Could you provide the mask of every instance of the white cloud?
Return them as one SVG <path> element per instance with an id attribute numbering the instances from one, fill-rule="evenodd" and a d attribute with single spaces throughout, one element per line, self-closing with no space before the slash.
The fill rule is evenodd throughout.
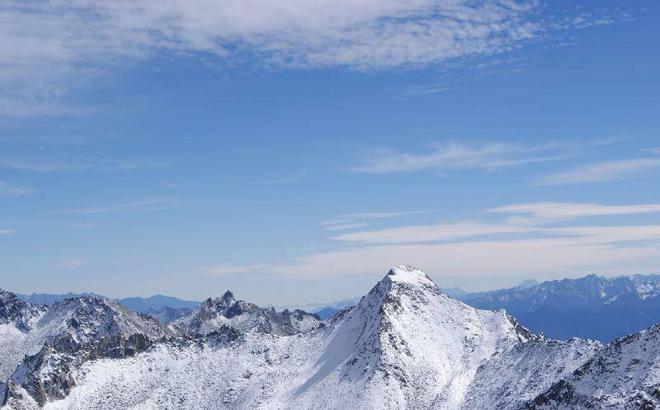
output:
<path id="1" fill-rule="evenodd" d="M 413 67 L 478 55 L 490 55 L 510 50 L 551 30 L 563 30 L 583 26 L 566 19 L 560 21 L 542 21 L 537 12 L 539 8 L 537 0 L 313 0 L 144 0 L 122 1 L 85 0 L 47 0 L 36 2 L 6 0 L 0 4 L 0 55 L 4 56 L 0 76 L 0 116 L 29 116 L 67 113 L 68 109 L 59 102 L 69 89 L 103 73 L 149 57 L 157 52 L 168 51 L 179 53 L 209 53 L 233 62 L 257 58 L 262 64 L 308 68 L 323 67 L 341 67 L 360 70 L 383 69 L 404 66 Z"/>
<path id="2" fill-rule="evenodd" d="M 184 202 L 174 198 L 149 198 L 132 201 L 111 203 L 99 205 L 94 205 L 78 208 L 64 209 L 48 212 L 47 215 L 77 215 L 98 214 L 128 212 L 143 212 L 167 210 L 194 207 L 200 206 L 200 203 L 190 202 Z"/>
<path id="3" fill-rule="evenodd" d="M 0 169 L 6 169 L 20 171 L 36 172 L 40 173 L 62 171 L 89 170 L 89 169 L 109 171 L 132 171 L 144 169 L 164 168 L 167 164 L 158 161 L 134 159 L 78 159 L 70 158 L 66 160 L 56 160 L 41 158 L 20 158 L 0 157 Z"/>
<path id="4" fill-rule="evenodd" d="M 356 248 L 340 251 L 321 253 L 299 257 L 292 264 L 273 267 L 272 271 L 278 274 L 303 278 L 317 278 L 350 275 L 375 274 L 388 267 L 403 263 L 424 267 L 428 272 L 440 275 L 471 277 L 483 276 L 516 275 L 531 276 L 550 273 L 575 274 L 583 272 L 620 273 L 655 272 L 660 261 L 660 248 L 653 246 L 620 247 L 605 243 L 591 243 L 587 240 L 563 239 L 545 239 L 470 241 L 456 243 L 374 246 Z"/>
<path id="5" fill-rule="evenodd" d="M 660 168 L 660 159 L 652 158 L 640 158 L 642 159 L 619 160 L 601 162 L 579 167 L 574 169 L 545 176 L 537 182 L 542 185 L 564 185 L 617 180 L 625 179 L 634 177 L 645 172 Z"/>
<path id="6" fill-rule="evenodd" d="M 218 265 L 213 265 L 201 267 L 196 270 L 202 273 L 211 276 L 222 276 L 243 273 L 249 273 L 261 270 L 268 267 L 266 265 L 260 264 L 243 265 L 235 264 L 216 264 Z"/>
<path id="7" fill-rule="evenodd" d="M 367 221 L 391 219 L 406 216 L 430 213 L 432 211 L 426 210 L 415 210 L 413 211 L 396 211 L 374 212 L 353 213 L 340 215 L 332 219 L 321 223 L 325 230 L 329 231 L 338 230 L 344 230 L 351 229 L 368 225 Z"/>
<path id="8" fill-rule="evenodd" d="M 12 230 L 6 229 L 0 229 L 0 235 L 7 235 L 12 233 Z"/>
<path id="9" fill-rule="evenodd" d="M 407 172 L 428 169 L 435 169 L 443 171 L 474 170 L 492 170 L 520 166 L 532 163 L 552 161 L 563 159 L 567 157 L 568 153 L 559 152 L 556 146 L 528 147 L 513 144 L 497 143 L 491 143 L 475 146 L 455 143 L 451 144 L 437 144 L 431 147 L 427 152 L 418 154 L 404 153 L 383 150 L 372 153 L 365 157 L 361 163 L 354 167 L 354 171 L 375 174 L 383 174 L 399 172 Z"/>
<path id="10" fill-rule="evenodd" d="M 87 263 L 87 260 L 82 258 L 77 258 L 63 257 L 58 260 L 57 265 L 58 268 L 67 269 L 73 269 L 78 268 L 82 266 Z"/>
<path id="11" fill-rule="evenodd" d="M 399 97 L 402 98 L 422 96 L 433 95 L 445 92 L 450 90 L 454 88 L 442 82 L 436 82 L 427 84 L 413 85 L 405 88 L 399 93 Z"/>
<path id="12" fill-rule="evenodd" d="M 409 226 L 372 231 L 352 232 L 331 238 L 340 241 L 373 244 L 407 243 L 456 240 L 464 238 L 498 234 L 504 234 L 528 232 L 529 228 L 510 225 L 485 224 L 477 222 L 464 221 L 456 223 L 446 224 Z"/>
<path id="13" fill-rule="evenodd" d="M 639 226 L 583 226 L 547 229 L 547 232 L 571 237 L 578 237 L 590 243 L 607 243 L 612 244 L 626 242 L 651 241 L 660 241 L 660 225 L 641 225 Z"/>
<path id="14" fill-rule="evenodd" d="M 327 231 L 352 230 L 351 229 L 362 227 L 369 225 L 366 223 L 348 223 L 344 224 L 334 224 L 326 225 L 324 229 Z"/>
<path id="15" fill-rule="evenodd" d="M 300 173 L 286 177 L 266 179 L 253 182 L 252 185 L 279 185 L 292 183 L 297 182 L 301 180 L 305 177 L 305 173 Z"/>
<path id="16" fill-rule="evenodd" d="M 590 203 L 546 202 L 535 202 L 531 203 L 515 204 L 495 208 L 485 211 L 488 213 L 522 215 L 522 217 L 515 217 L 510 220 L 511 222 L 534 223 L 547 221 L 562 220 L 578 218 L 602 216 L 627 215 L 660 213 L 660 204 L 611 205 L 605 205 Z"/>
<path id="17" fill-rule="evenodd" d="M 26 188 L 19 186 L 11 185 L 5 182 L 0 181 L 0 195 L 15 196 L 27 194 L 29 192 Z"/>
<path id="18" fill-rule="evenodd" d="M 572 275 L 597 272 L 602 274 L 649 273 L 656 272 L 660 262 L 660 224 L 639 222 L 635 225 L 615 225 L 608 223 L 597 225 L 578 224 L 571 226 L 557 226 L 517 224 L 506 219 L 502 222 L 460 221 L 452 224 L 418 225 L 368 231 L 351 232 L 334 237 L 342 249 L 314 253 L 297 257 L 287 264 L 271 266 L 268 271 L 283 275 L 304 278 L 316 278 L 349 275 L 374 274 L 392 265 L 404 263 L 422 266 L 429 272 L 453 277 L 488 278 L 522 275 L 526 277 L 568 274 Z M 596 216 L 609 217 L 619 215 L 647 215 L 660 212 L 659 204 L 607 205 L 583 203 L 558 203 L 545 202 L 509 205 L 484 211 L 485 214 L 523 214 L 535 222 L 563 221 Z"/>

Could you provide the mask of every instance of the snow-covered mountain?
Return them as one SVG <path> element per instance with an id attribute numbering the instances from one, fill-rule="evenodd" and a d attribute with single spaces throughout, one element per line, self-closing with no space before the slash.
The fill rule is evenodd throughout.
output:
<path id="1" fill-rule="evenodd" d="M 129 310 L 114 300 L 86 296 L 64 300 L 49 307 L 37 306 L 20 301 L 11 293 L 3 292 L 3 305 L 15 307 L 9 312 L 18 312 L 19 319 L 0 325 L 0 371 L 0 380 L 9 382 L 9 390 L 5 389 L 8 384 L 0 385 L 0 400 L 7 394 L 12 395 L 15 387 L 28 392 L 40 405 L 53 398 L 62 398 L 74 384 L 70 376 L 71 369 L 83 362 L 103 357 L 119 358 L 135 354 L 162 339 L 176 336 L 174 331 L 149 317 Z"/>
<path id="2" fill-rule="evenodd" d="M 533 401 L 532 408 L 547 409 L 568 409 L 583 408 L 614 409 L 622 408 L 633 409 L 657 409 L 660 405 L 660 325 L 656 325 L 646 330 L 617 340 L 601 350 L 570 376 L 557 382 L 547 391 Z"/>
<path id="3" fill-rule="evenodd" d="M 532 280 L 526 280 L 517 287 L 483 292 L 467 292 L 459 288 L 440 289 L 446 294 L 476 308 L 494 310 L 504 309 L 532 331 L 544 334 L 552 338 L 563 339 L 578 337 L 608 342 L 631 333 L 639 331 L 660 322 L 660 275 L 637 275 L 625 277 L 607 278 L 596 275 L 590 275 L 581 278 L 556 280 L 539 283 Z M 315 311 L 324 319 L 342 311 L 331 303 Z"/>
<path id="4" fill-rule="evenodd" d="M 0 289 L 0 383 L 6 379 L 27 352 L 27 336 L 39 320 L 46 312 L 46 308 L 27 303 L 19 299 L 15 294 Z"/>
<path id="5" fill-rule="evenodd" d="M 471 306 L 482 309 L 505 309 L 527 327 L 536 332 L 541 332 L 553 338 L 566 339 L 574 336 L 594 339 L 606 342 L 646 328 L 660 322 L 660 275 L 640 275 L 625 277 L 607 278 L 595 275 L 590 275 L 582 278 L 547 281 L 531 287 L 520 287 L 464 295 L 459 298 Z"/>
<path id="6" fill-rule="evenodd" d="M 241 332 L 254 332 L 271 334 L 280 336 L 291 335 L 311 330 L 321 325 L 320 319 L 315 315 L 299 310 L 278 312 L 273 308 L 262 308 L 254 304 L 240 300 L 236 300 L 231 292 L 227 291 L 222 297 L 207 299 L 196 309 L 186 316 L 173 322 L 173 326 L 185 333 L 204 335 L 218 330 L 223 326 L 231 327 Z"/>
<path id="7" fill-rule="evenodd" d="M 175 297 L 160 295 L 155 295 L 148 297 L 129 297 L 116 300 L 129 309 L 140 313 L 144 313 L 155 318 L 163 323 L 168 323 L 188 314 L 201 303 L 198 302 L 179 299 Z M 36 305 L 52 305 L 63 300 L 86 296 L 91 296 L 100 298 L 104 298 L 104 296 L 92 293 L 69 293 L 62 294 L 33 293 L 28 295 L 24 294 L 15 294 L 21 300 Z"/>
<path id="8" fill-rule="evenodd" d="M 147 315 L 155 319 L 164 324 L 169 324 L 175 321 L 184 317 L 188 316 L 193 313 L 193 309 L 189 308 L 174 308 L 167 306 L 157 309 L 151 309 L 146 312 Z"/>
<path id="9" fill-rule="evenodd" d="M 320 324 L 315 320 L 296 328 L 291 316 L 235 299 L 230 292 L 217 299 L 206 300 L 193 314 L 177 322 L 179 336 L 171 335 L 171 330 L 152 322 L 141 330 L 151 342 L 132 354 L 98 355 L 82 361 L 67 361 L 60 367 L 59 355 L 49 355 L 48 366 L 31 366 L 31 361 L 45 362 L 41 359 L 25 359 L 8 380 L 7 408 L 28 409 L 44 406 L 51 409 L 140 408 L 370 409 L 432 408 L 443 409 L 510 409 L 596 406 L 610 405 L 616 408 L 653 408 L 660 406 L 658 336 L 658 326 L 607 345 L 575 338 L 567 341 L 550 340 L 530 332 L 504 311 L 478 310 L 446 295 L 421 270 L 404 266 L 393 268 L 357 305 Z M 40 392 L 24 381 L 30 378 L 42 380 Z M 305 322 L 312 315 L 302 313 Z"/>

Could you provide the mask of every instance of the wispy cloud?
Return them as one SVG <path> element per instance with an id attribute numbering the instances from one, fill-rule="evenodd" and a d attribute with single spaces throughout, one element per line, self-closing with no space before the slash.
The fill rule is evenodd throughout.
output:
<path id="1" fill-rule="evenodd" d="M 305 177 L 305 173 L 299 173 L 294 175 L 278 178 L 265 179 L 253 182 L 252 185 L 275 185 L 288 184 L 300 181 Z"/>
<path id="2" fill-rule="evenodd" d="M 453 144 L 436 144 L 432 146 L 425 152 L 416 154 L 382 150 L 374 152 L 363 158 L 362 162 L 352 169 L 357 172 L 376 174 L 383 174 L 416 171 L 428 169 L 435 169 L 443 171 L 474 170 L 492 170 L 520 166 L 532 163 L 554 161 L 566 158 L 573 153 L 562 147 L 551 145 L 536 147 L 528 147 L 519 145 L 503 143 L 491 143 L 480 145 Z"/>
<path id="3" fill-rule="evenodd" d="M 660 248 L 652 245 L 620 246 L 587 237 L 572 238 L 544 238 L 497 240 L 473 240 L 436 244 L 430 243 L 365 246 L 298 257 L 291 264 L 274 266 L 271 271 L 278 274 L 302 278 L 316 278 L 352 275 L 374 274 L 388 267 L 403 263 L 424 267 L 428 272 L 439 275 L 471 277 L 507 275 L 530 275 L 566 272 L 577 274 L 585 272 L 617 273 L 654 272 L 660 261 Z"/>
<path id="4" fill-rule="evenodd" d="M 29 191 L 27 188 L 19 186 L 9 184 L 5 182 L 0 181 L 0 195 L 13 196 L 26 195 Z"/>
<path id="5" fill-rule="evenodd" d="M 131 171 L 143 169 L 164 168 L 167 164 L 163 162 L 149 160 L 133 159 L 79 159 L 71 158 L 64 160 L 55 160 L 43 158 L 14 158 L 0 157 L 0 169 L 7 169 L 11 170 L 44 173 L 48 172 L 86 170 L 93 169 L 103 171 Z"/>
<path id="6" fill-rule="evenodd" d="M 604 216 L 627 215 L 660 213 L 660 204 L 611 205 L 605 205 L 590 203 L 546 202 L 531 202 L 533 203 L 514 204 L 495 208 L 485 211 L 488 213 L 516 215 L 510 219 L 510 222 L 527 223 L 533 223 L 591 217 Z"/>
<path id="7" fill-rule="evenodd" d="M 374 244 L 411 243 L 420 242 L 433 242 L 455 240 L 463 238 L 485 236 L 499 234 L 519 233 L 528 232 L 530 228 L 501 224 L 497 225 L 468 221 L 464 221 L 456 223 L 409 226 L 371 231 L 366 231 L 349 233 L 333 237 L 332 239 L 341 241 Z"/>
<path id="8" fill-rule="evenodd" d="M 75 215 L 98 214 L 112 213 L 135 212 L 143 212 L 167 210 L 193 207 L 202 206 L 201 202 L 192 202 L 184 201 L 174 198 L 149 198 L 132 201 L 111 203 L 98 205 L 91 205 L 78 208 L 62 209 L 53 211 L 46 213 L 49 215 Z"/>
<path id="9" fill-rule="evenodd" d="M 639 159 L 631 159 L 600 162 L 579 167 L 573 169 L 544 176 L 537 181 L 539 185 L 565 185 L 618 180 L 632 178 L 646 172 L 660 168 L 660 159 L 654 158 L 641 158 Z"/>
<path id="10" fill-rule="evenodd" d="M 214 265 L 204 266 L 197 269 L 197 271 L 210 276 L 221 276 L 245 273 L 250 273 L 261 270 L 267 268 L 267 265 L 259 264 L 244 265 L 234 264 L 218 264 Z"/>
<path id="11" fill-rule="evenodd" d="M 81 258 L 62 257 L 58 260 L 57 265 L 58 268 L 67 269 L 73 269 L 78 268 L 86 264 L 88 260 Z"/>
<path id="12" fill-rule="evenodd" d="M 347 223 L 343 224 L 326 224 L 324 228 L 327 231 L 332 231 L 349 230 L 357 228 L 364 227 L 368 225 L 367 223 Z"/>
<path id="13" fill-rule="evenodd" d="M 157 53 L 186 51 L 216 55 L 221 60 L 240 60 L 249 55 L 266 64 L 297 68 L 340 67 L 356 70 L 384 69 L 404 66 L 415 67 L 475 56 L 503 53 L 529 41 L 549 38 L 548 32 L 569 30 L 585 26 L 599 17 L 588 16 L 579 21 L 563 18 L 553 22 L 539 18 L 537 0 L 482 0 L 474 1 L 320 0 L 316 1 L 264 0 L 210 2 L 206 0 L 135 0 L 130 2 L 84 1 L 39 1 L 5 0 L 0 6 L 0 50 L 3 57 L 3 68 L 0 75 L 0 116 L 27 116 L 55 114 L 68 109 L 59 103 L 71 88 L 118 66 L 117 62 L 139 61 Z"/>
<path id="14" fill-rule="evenodd" d="M 399 98 L 405 98 L 421 96 L 433 95 L 445 92 L 454 88 L 443 82 L 434 82 L 432 83 L 412 85 L 405 88 L 398 93 Z"/>
<path id="15" fill-rule="evenodd" d="M 356 231 L 333 237 L 341 248 L 296 257 L 288 264 L 270 266 L 267 271 L 278 274 L 302 278 L 316 278 L 358 274 L 373 274 L 391 265 L 406 263 L 423 266 L 431 273 L 450 276 L 481 277 L 485 276 L 550 274 L 560 272 L 576 274 L 588 272 L 613 273 L 654 272 L 660 262 L 660 226 L 655 223 L 639 223 L 635 225 L 616 225 L 610 220 L 594 225 L 586 218 L 594 216 L 611 217 L 618 215 L 647 215 L 660 213 L 660 204 L 638 204 L 614 205 L 583 203 L 542 203 L 516 204 L 485 210 L 480 215 L 492 220 L 493 214 L 503 216 L 501 221 L 474 220 L 440 224 L 412 225 L 385 229 Z M 542 224 L 528 224 L 529 220 L 517 220 L 509 218 L 509 214 L 524 216 Z M 547 222 L 575 220 L 577 224 L 556 226 Z"/>
<path id="16" fill-rule="evenodd" d="M 390 219 L 413 215 L 426 214 L 432 212 L 428 210 L 414 210 L 410 211 L 393 211 L 373 212 L 353 213 L 340 215 L 330 220 L 325 221 L 320 224 L 328 231 L 345 230 L 352 229 L 358 227 L 367 226 L 369 221 Z"/>
<path id="17" fill-rule="evenodd" d="M 650 154 L 660 155 L 660 147 L 658 148 L 652 148 L 644 149 L 643 152 L 652 153 Z"/>
<path id="18" fill-rule="evenodd" d="M 12 230 L 6 229 L 0 229 L 0 235 L 7 235 L 12 233 Z"/>

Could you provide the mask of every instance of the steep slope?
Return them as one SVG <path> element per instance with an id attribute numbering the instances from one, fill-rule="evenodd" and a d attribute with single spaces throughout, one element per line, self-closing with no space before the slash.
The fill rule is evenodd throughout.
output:
<path id="1" fill-rule="evenodd" d="M 562 409 L 585 408 L 614 409 L 646 409 L 650 410 L 660 408 L 660 325 L 656 325 L 646 330 L 614 341 L 568 377 L 558 382 L 530 403 L 530 407 L 541 409 Z"/>
<path id="2" fill-rule="evenodd" d="M 274 308 L 262 308 L 254 304 L 235 299 L 231 292 L 227 291 L 221 298 L 210 298 L 206 300 L 195 310 L 191 314 L 171 323 L 174 327 L 184 332 L 195 335 L 204 335 L 217 330 L 223 326 L 229 326 L 241 332 L 251 332 L 264 333 L 282 336 L 295 334 L 308 331 L 321 325 L 320 319 L 315 315 L 300 310 L 276 312 Z"/>
<path id="3" fill-rule="evenodd" d="M 147 313 L 150 311 L 158 311 L 165 308 L 174 309 L 193 309 L 200 305 L 200 303 L 195 301 L 188 301 L 169 296 L 161 295 L 155 295 L 148 297 L 131 297 L 119 299 L 119 302 L 123 305 L 132 310 L 141 313 Z"/>
<path id="4" fill-rule="evenodd" d="M 167 306 L 157 309 L 151 309 L 146 312 L 147 315 L 155 319 L 164 324 L 169 324 L 177 320 L 190 315 L 193 313 L 193 309 L 189 308 L 174 308 Z"/>
<path id="5" fill-rule="evenodd" d="M 0 289 L 0 325 L 12 324 L 18 329 L 28 331 L 34 324 L 45 312 L 45 308 L 29 303 L 23 301 L 14 294 Z"/>
<path id="6" fill-rule="evenodd" d="M 38 320 L 32 320 L 30 327 L 19 334 L 9 334 L 14 339 L 4 341 L 19 353 L 10 357 L 3 357 L 3 367 L 5 371 L 1 380 L 8 380 L 8 390 L 0 387 L 0 402 L 2 402 L 5 390 L 11 395 L 15 386 L 22 386 L 37 402 L 42 403 L 51 398 L 62 398 L 72 386 L 73 382 L 67 375 L 72 365 L 101 357 L 123 357 L 141 351 L 154 342 L 166 337 L 173 337 L 175 333 L 152 318 L 130 311 L 115 301 L 87 296 L 63 300 L 46 309 Z"/>
<path id="7" fill-rule="evenodd" d="M 503 312 L 478 311 L 442 294 L 428 276 L 418 269 L 402 266 L 393 269 L 352 309 L 340 318 L 311 378 L 304 383 L 297 392 L 301 396 L 296 399 L 304 407 L 316 403 L 329 407 L 344 407 L 359 402 L 363 407 L 398 408 L 414 403 L 421 408 L 436 404 L 454 408 L 461 403 L 474 374 L 481 363 L 497 352 L 505 350 L 525 337 Z M 335 391 L 345 402 L 337 403 L 337 397 L 327 396 L 326 391 Z"/>
<path id="8" fill-rule="evenodd" d="M 608 342 L 614 339 L 643 329 L 660 322 L 660 276 L 656 275 L 624 277 L 610 279 L 595 275 L 590 275 L 582 278 L 548 281 L 528 288 L 522 287 L 465 295 L 460 297 L 465 303 L 480 309 L 504 309 L 518 319 L 521 323 L 535 332 L 542 332 L 551 338 L 566 339 L 573 337 L 588 338 Z"/>
<path id="9" fill-rule="evenodd" d="M 597 342 L 574 338 L 566 342 L 546 339 L 535 335 L 529 342 L 517 344 L 513 349 L 493 357 L 479 368 L 470 387 L 462 407 L 467 410 L 476 409 L 519 409 L 526 401 L 534 399 L 539 392 L 547 390 L 559 378 L 567 375 L 591 358 L 593 354 L 603 347 Z"/>
<path id="10" fill-rule="evenodd" d="M 21 300 L 13 293 L 2 290 L 0 290 L 0 382 L 6 379 L 11 373 L 26 353 L 24 345 L 28 344 L 29 334 L 33 327 L 46 312 L 45 308 L 27 303 Z"/>
<path id="11" fill-rule="evenodd" d="M 68 292 L 63 294 L 38 293 L 26 294 L 15 294 L 18 298 L 26 302 L 36 305 L 52 305 L 58 302 L 68 299 L 87 296 L 97 297 L 101 298 L 105 296 L 87 292 L 79 293 Z"/>
<path id="12" fill-rule="evenodd" d="M 320 326 L 312 326 L 309 330 L 283 335 L 272 326 L 264 331 L 261 313 L 271 311 L 236 301 L 230 293 L 205 303 L 184 324 L 193 329 L 194 337 L 157 342 L 148 348 L 117 356 L 102 356 L 79 363 L 53 355 L 49 356 L 48 380 L 36 394 L 30 383 L 16 385 L 7 403 L 13 408 L 37 408 L 41 405 L 54 409 L 120 408 L 148 408 L 361 409 L 424 408 L 447 409 L 520 409 L 532 406 L 553 406 L 544 397 L 563 381 L 571 381 L 572 389 L 590 400 L 600 391 L 599 383 L 609 386 L 616 380 L 627 380 L 627 387 L 616 390 L 624 401 L 641 391 L 651 395 L 659 373 L 655 330 L 640 338 L 646 341 L 604 347 L 597 342 L 575 339 L 565 342 L 545 339 L 528 331 L 503 311 L 492 312 L 475 309 L 447 296 L 419 269 L 402 266 L 394 268 L 355 306 L 342 312 Z M 620 350 L 622 357 L 636 357 L 644 370 L 636 371 L 637 362 L 621 360 L 608 366 L 611 371 L 595 374 L 589 384 L 598 390 L 587 390 L 575 376 L 588 373 L 589 363 L 614 356 Z M 26 378 L 44 374 L 44 366 L 34 369 L 26 362 L 20 375 Z M 61 386 L 53 393 L 50 386 Z"/>

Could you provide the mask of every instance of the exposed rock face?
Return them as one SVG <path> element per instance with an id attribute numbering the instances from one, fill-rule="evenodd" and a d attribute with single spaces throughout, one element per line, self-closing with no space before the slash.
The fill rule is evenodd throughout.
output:
<path id="1" fill-rule="evenodd" d="M 223 326 L 232 327 L 242 332 L 252 332 L 284 336 L 292 335 L 311 330 L 320 326 L 321 322 L 317 316 L 300 310 L 276 312 L 274 308 L 262 308 L 254 304 L 240 300 L 236 300 L 231 292 L 227 291 L 221 298 L 210 298 L 205 301 L 194 311 L 189 315 L 178 320 L 173 323 L 174 327 L 186 333 L 198 335 L 205 335 Z"/>
<path id="2" fill-rule="evenodd" d="M 114 301 L 106 299 L 88 296 L 64 300 L 48 308 L 39 307 L 18 301 L 13 295 L 4 298 L 13 302 L 13 307 L 6 311 L 17 312 L 27 312 L 30 316 L 37 312 L 36 318 L 24 320 L 28 315 L 13 315 L 21 320 L 15 320 L 17 332 L 5 334 L 13 335 L 13 339 L 5 341 L 12 351 L 22 353 L 25 357 L 14 354 L 3 354 L 2 359 L 8 373 L 2 378 L 7 381 L 1 390 L 0 399 L 4 396 L 12 397 L 19 386 L 41 406 L 49 400 L 65 398 L 75 383 L 71 375 L 72 369 L 84 362 L 101 358 L 124 358 L 145 350 L 155 342 L 175 336 L 175 332 L 149 317 L 130 311 Z"/>
<path id="3" fill-rule="evenodd" d="M 194 310 L 191 308 L 174 308 L 165 306 L 159 309 L 153 309 L 149 310 L 146 314 L 152 317 L 160 322 L 165 324 L 169 324 L 177 320 L 190 315 Z"/>
<path id="4" fill-rule="evenodd" d="M 321 324 L 316 318 L 302 311 L 278 312 L 235 299 L 231 293 L 206 301 L 189 316 L 175 323 L 179 334 L 149 318 L 121 310 L 108 301 L 80 299 L 46 313 L 30 333 L 42 328 L 59 329 L 17 367 L 0 393 L 11 409 L 47 407 L 72 409 L 111 408 L 278 408 L 297 409 L 320 408 L 382 409 L 407 408 L 460 409 L 591 408 L 655 408 L 659 407 L 660 353 L 660 325 L 605 346 L 597 342 L 574 338 L 568 341 L 549 340 L 526 329 L 505 312 L 477 310 L 447 296 L 419 269 L 402 266 L 394 268 L 357 304 Z"/>
<path id="5" fill-rule="evenodd" d="M 0 325 L 12 324 L 18 329 L 22 331 L 29 331 L 34 324 L 45 313 L 46 308 L 24 302 L 18 298 L 15 294 L 0 289 Z"/>
<path id="6" fill-rule="evenodd" d="M 608 342 L 614 339 L 648 327 L 660 322 L 660 275 L 638 275 L 627 277 L 607 278 L 595 275 L 590 275 L 582 278 L 547 281 L 533 286 L 520 286 L 515 288 L 460 295 L 458 298 L 471 306 L 481 309 L 504 309 L 532 330 L 536 332 L 543 332 L 552 338 L 565 339 L 575 336 Z"/>
<path id="7" fill-rule="evenodd" d="M 552 387 L 529 403 L 529 408 L 548 409 L 562 408 L 635 409 L 660 409 L 660 324 L 641 332 L 616 340 L 600 351 L 571 375 L 555 383 Z"/>

